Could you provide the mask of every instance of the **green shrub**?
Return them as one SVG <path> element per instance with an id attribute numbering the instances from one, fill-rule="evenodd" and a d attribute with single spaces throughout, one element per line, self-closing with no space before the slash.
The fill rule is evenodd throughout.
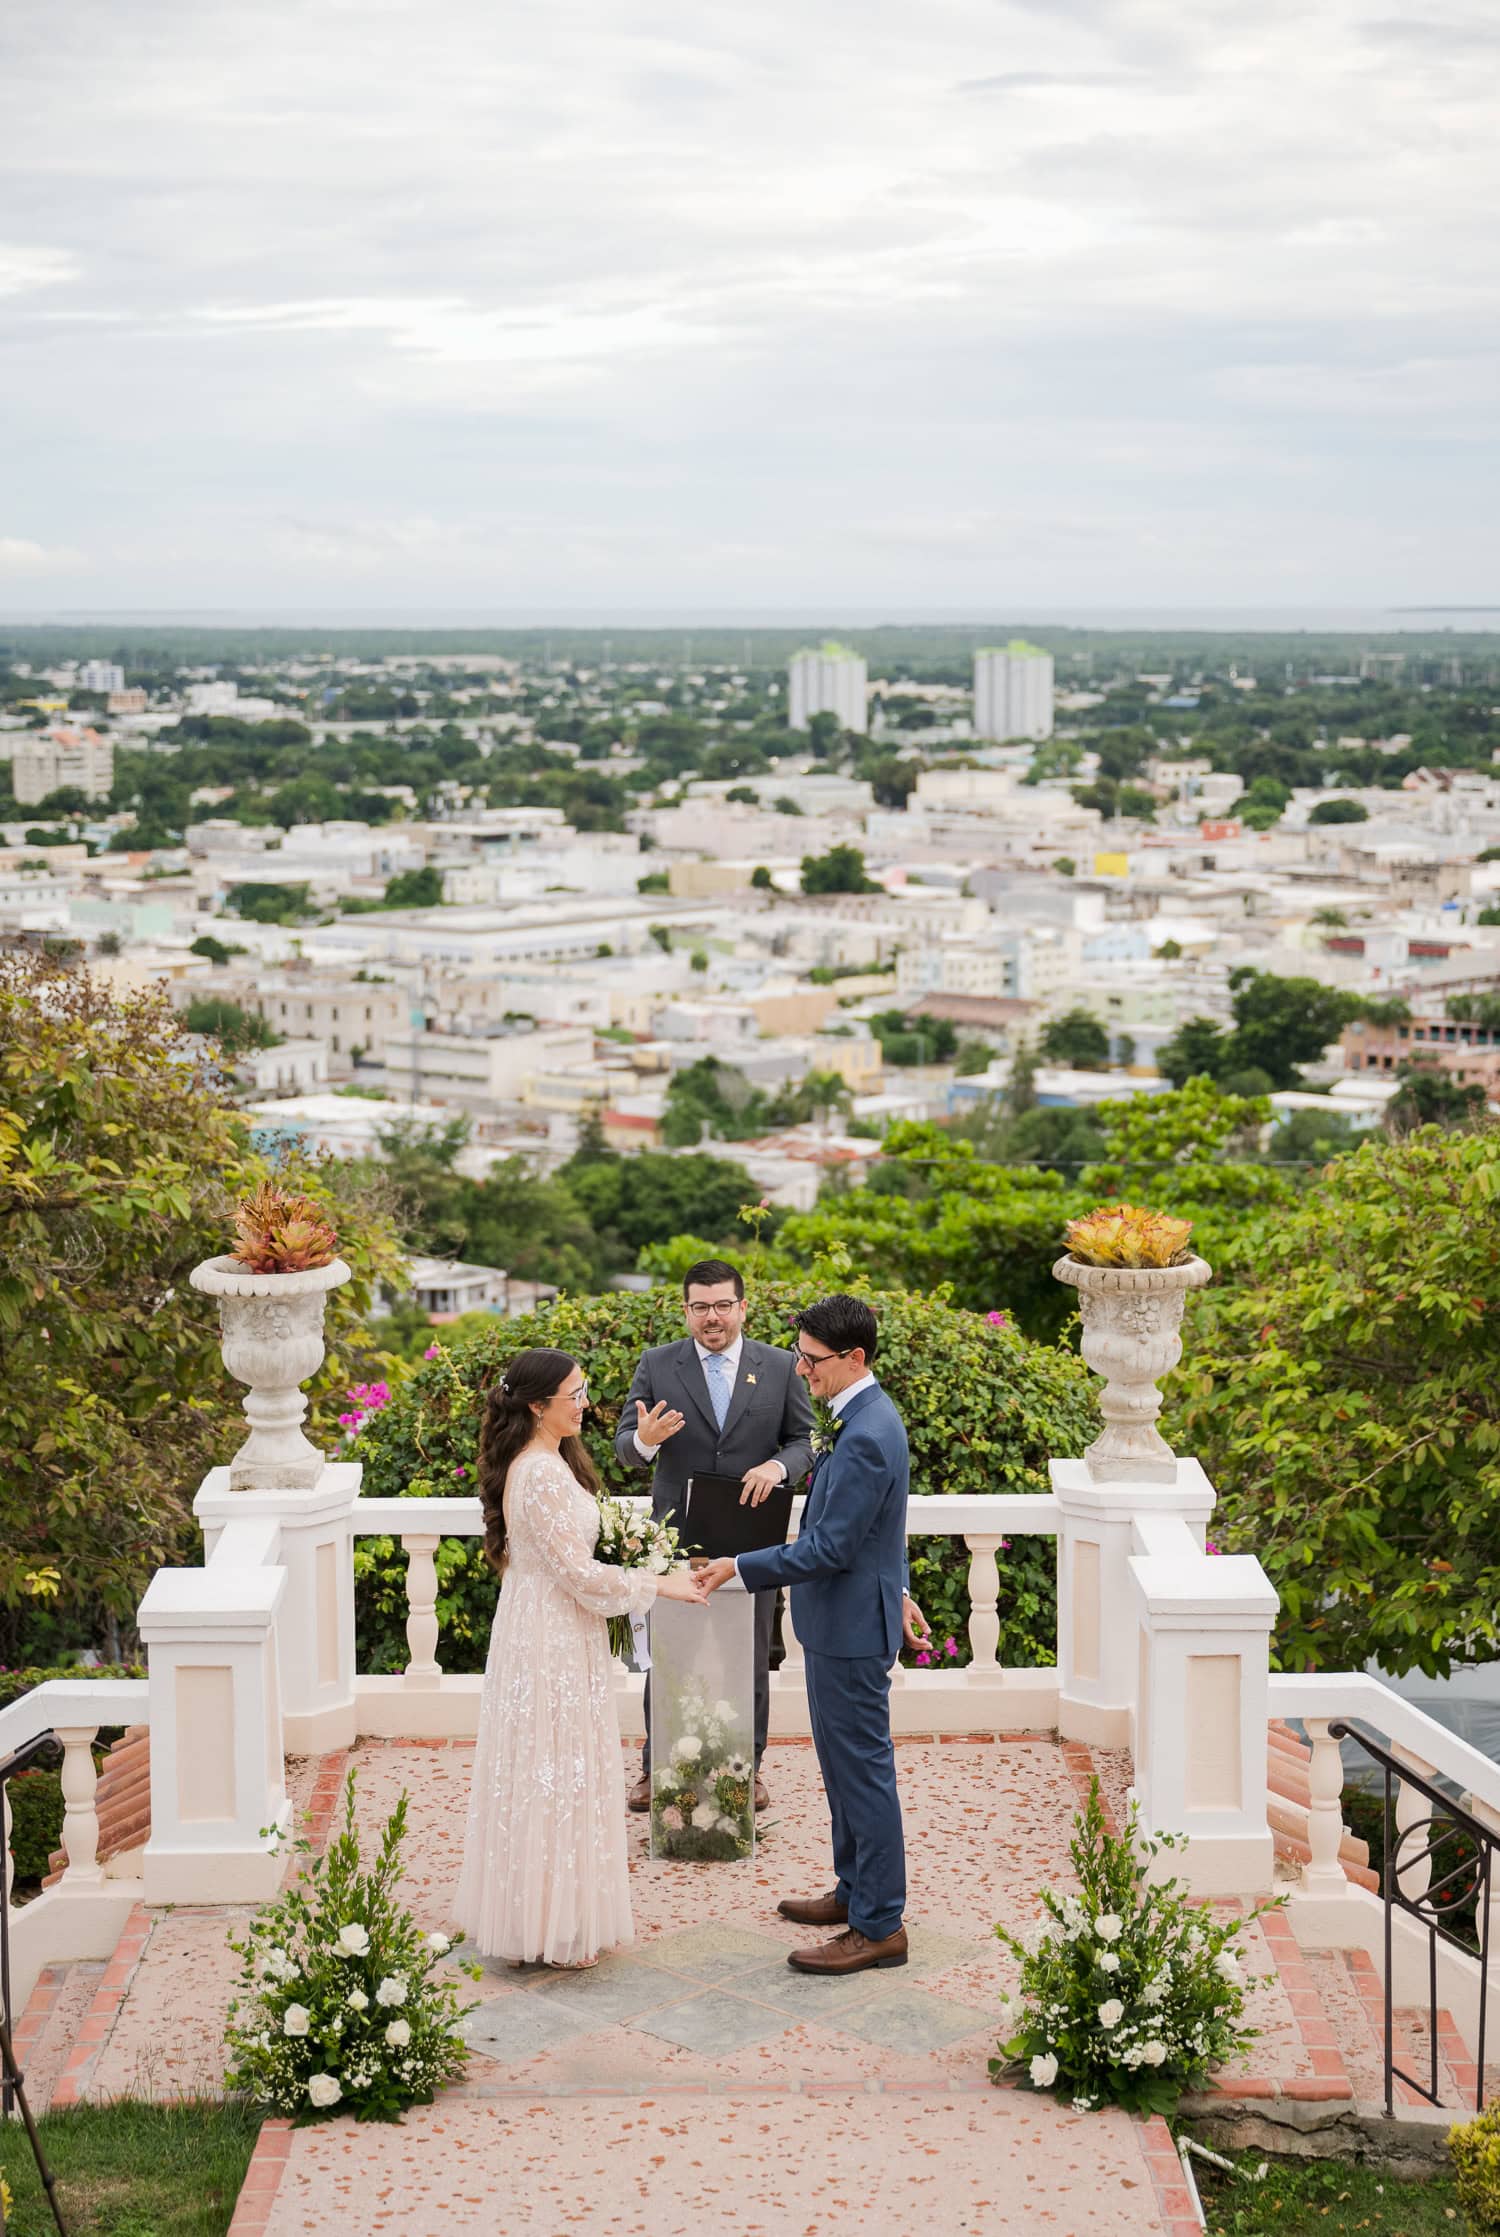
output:
<path id="1" fill-rule="evenodd" d="M 1500 2232 L 1500 2104 L 1493 2104 L 1473 2121 L 1453 2127 L 1446 2139 L 1456 2172 L 1456 2189 L 1459 2202 L 1476 2237 L 1491 2237 L 1491 2233 Z"/>
<path id="2" fill-rule="evenodd" d="M 911 1447 L 913 1494 L 1046 1491 L 1048 1457 L 1080 1452 L 1098 1428 L 1091 1378 L 1074 1353 L 1023 1338 L 1005 1318 L 955 1309 L 942 1294 L 867 1290 L 881 1326 L 877 1371 L 905 1420 Z M 477 1437 L 484 1393 L 512 1356 L 531 1345 L 552 1345 L 577 1355 L 587 1368 L 593 1399 L 584 1435 L 610 1493 L 641 1492 L 649 1479 L 616 1459 L 612 1440 L 640 1352 L 684 1335 L 679 1294 L 665 1287 L 646 1293 L 560 1299 L 536 1313 L 491 1324 L 452 1346 L 440 1344 L 361 1430 L 351 1452 L 365 1463 L 364 1492 L 372 1496 L 434 1496 L 474 1492 Z M 1050 1664 L 1055 1656 L 1055 1556 L 1051 1538 L 1025 1538 L 1002 1550 L 1000 1558 L 1000 1659 L 1013 1666 Z M 496 1588 L 474 1540 L 448 1539 L 437 1553 L 443 1667 L 455 1672 L 483 1669 Z M 397 1670 L 406 1662 L 405 1561 L 394 1538 L 359 1539 L 354 1558 L 362 1669 Z M 941 1661 L 967 1662 L 968 1556 L 962 1541 L 935 1537 L 911 1541 L 912 1588 L 941 1642 L 951 1636 L 958 1653 Z M 788 1347 L 791 1315 L 811 1295 L 807 1286 L 770 1281 L 751 1289 L 748 1335 Z"/>

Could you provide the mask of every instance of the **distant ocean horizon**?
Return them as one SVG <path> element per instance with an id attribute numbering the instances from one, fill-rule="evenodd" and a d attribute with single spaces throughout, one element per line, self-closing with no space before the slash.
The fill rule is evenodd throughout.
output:
<path id="1" fill-rule="evenodd" d="M 941 608 L 840 605 L 775 608 L 424 608 L 414 607 L 51 608 L 0 610 L 0 627 L 171 627 L 316 629 L 493 630 L 536 629 L 767 629 L 853 627 L 1060 628 L 1107 630 L 1336 634 L 1491 633 L 1500 628 L 1499 602 L 1488 604 L 1296 607 L 1070 606 L 1047 603 Z"/>

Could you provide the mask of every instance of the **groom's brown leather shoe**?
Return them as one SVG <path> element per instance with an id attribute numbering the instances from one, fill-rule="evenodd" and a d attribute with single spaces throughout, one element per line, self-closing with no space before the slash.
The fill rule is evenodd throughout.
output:
<path id="1" fill-rule="evenodd" d="M 651 1793 L 651 1781 L 649 1775 L 640 1778 L 630 1789 L 627 1796 L 627 1806 L 630 1811 L 643 1814 L 649 1810 Z"/>
<path id="2" fill-rule="evenodd" d="M 877 1942 L 850 1928 L 826 1944 L 789 1953 L 788 1964 L 801 1972 L 832 1975 L 850 1974 L 867 1969 L 902 1966 L 908 1962 L 908 1944 L 904 1927 Z"/>
<path id="3" fill-rule="evenodd" d="M 847 1923 L 848 1916 L 847 1907 L 839 1900 L 836 1890 L 820 1897 L 783 1899 L 778 1905 L 779 1913 L 794 1923 L 815 1926 L 841 1926 Z"/>

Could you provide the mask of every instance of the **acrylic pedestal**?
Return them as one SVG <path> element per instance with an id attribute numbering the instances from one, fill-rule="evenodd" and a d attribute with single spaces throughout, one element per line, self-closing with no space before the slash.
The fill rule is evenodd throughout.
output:
<path id="1" fill-rule="evenodd" d="M 754 1736 L 753 1599 L 736 1578 L 715 1592 L 705 1606 L 658 1599 L 651 1615 L 651 1856 L 715 1863 L 754 1859 Z"/>

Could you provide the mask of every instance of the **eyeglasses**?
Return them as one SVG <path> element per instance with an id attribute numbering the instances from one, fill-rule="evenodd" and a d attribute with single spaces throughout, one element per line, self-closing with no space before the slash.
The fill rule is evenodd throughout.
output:
<path id="1" fill-rule="evenodd" d="M 564 1397 L 571 1403 L 587 1404 L 588 1398 L 588 1386 L 585 1381 L 571 1391 L 563 1393 Z"/>
<path id="2" fill-rule="evenodd" d="M 704 1303 L 700 1302 L 687 1302 L 685 1309 L 690 1316 L 697 1319 L 704 1319 L 712 1317 L 725 1317 L 736 1311 L 741 1300 L 733 1300 Z"/>
<path id="3" fill-rule="evenodd" d="M 811 1354 L 799 1345 L 794 1347 L 794 1355 L 797 1361 L 810 1369 L 834 1359 L 849 1356 L 855 1347 L 848 1347 L 842 1350 L 817 1354 Z"/>

